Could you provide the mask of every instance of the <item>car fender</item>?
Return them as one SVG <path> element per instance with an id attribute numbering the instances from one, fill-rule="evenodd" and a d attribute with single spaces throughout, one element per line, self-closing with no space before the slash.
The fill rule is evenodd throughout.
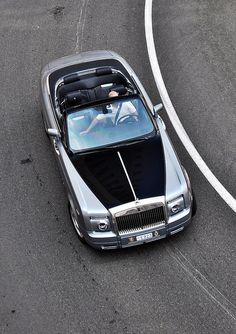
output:
<path id="1" fill-rule="evenodd" d="M 174 199 L 182 194 L 184 195 L 186 207 L 187 207 L 191 204 L 190 202 L 188 186 L 186 180 L 183 170 L 176 152 L 175 151 L 161 119 L 159 116 L 156 121 L 159 129 L 162 140 L 165 159 L 166 173 L 166 190 L 165 188 L 166 201 L 168 202 Z"/>
<path id="2" fill-rule="evenodd" d="M 56 153 L 57 159 L 58 159 L 61 171 L 63 174 L 64 183 L 67 191 L 69 201 L 72 205 L 76 211 L 79 217 L 80 222 L 85 224 L 87 229 L 89 230 L 91 229 L 89 216 L 94 215 L 100 217 L 109 216 L 109 212 L 93 193 L 81 177 L 71 162 L 61 140 L 58 140 L 57 144 L 57 148 L 59 153 Z"/>

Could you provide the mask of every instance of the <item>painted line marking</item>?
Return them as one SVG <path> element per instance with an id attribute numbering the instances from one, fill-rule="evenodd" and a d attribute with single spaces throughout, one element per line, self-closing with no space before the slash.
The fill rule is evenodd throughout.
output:
<path id="1" fill-rule="evenodd" d="M 236 322 L 236 306 L 213 285 L 184 255 L 179 249 L 174 246 L 173 242 L 170 242 L 170 246 L 166 246 L 166 249 L 169 254 L 182 268 L 207 295 L 210 299 L 224 311 L 228 315 Z"/>
<path id="2" fill-rule="evenodd" d="M 234 212 L 236 212 L 236 200 L 226 189 L 215 176 L 206 164 L 200 155 L 191 141 L 182 124 L 177 114 L 171 101 L 164 83 L 160 69 L 156 53 L 155 45 L 153 36 L 152 15 L 152 0 L 145 0 L 145 33 L 148 53 L 151 66 L 156 85 L 165 108 L 169 118 L 177 134 L 188 153 L 208 181 L 221 197 Z"/>
<path id="3" fill-rule="evenodd" d="M 84 31 L 84 27 L 86 19 L 86 11 L 89 0 L 82 0 L 82 4 L 80 6 L 80 11 L 79 18 L 77 23 L 76 32 L 76 40 L 75 51 L 76 53 L 81 52 L 82 52 L 82 44 Z M 80 42 L 80 46 L 79 48 L 79 44 Z"/>

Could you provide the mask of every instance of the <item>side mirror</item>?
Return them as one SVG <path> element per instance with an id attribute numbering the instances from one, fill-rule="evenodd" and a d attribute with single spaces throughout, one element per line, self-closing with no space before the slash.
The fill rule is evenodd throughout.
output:
<path id="1" fill-rule="evenodd" d="M 60 133 L 57 129 L 49 128 L 48 130 L 47 128 L 47 132 L 49 136 L 56 138 L 60 138 L 61 137 Z"/>
<path id="2" fill-rule="evenodd" d="M 163 105 L 164 104 L 160 103 L 154 106 L 154 117 L 157 118 L 158 117 L 158 113 L 163 109 Z"/>

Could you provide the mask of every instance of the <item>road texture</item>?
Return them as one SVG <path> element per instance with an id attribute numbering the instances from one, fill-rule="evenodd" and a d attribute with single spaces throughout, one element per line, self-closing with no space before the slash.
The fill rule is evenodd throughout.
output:
<path id="1" fill-rule="evenodd" d="M 53 152 L 44 132 L 40 113 L 39 82 L 41 66 L 53 59 L 76 52 L 99 49 L 111 49 L 123 55 L 134 68 L 154 102 L 159 102 L 149 63 L 145 42 L 144 27 L 144 0 L 100 0 L 16 1 L 0 2 L 0 75 L 1 79 L 0 188 L 0 333 L 14 334 L 55 333 L 224 333 L 236 333 L 236 281 L 235 216 L 205 180 L 185 151 L 175 134 L 164 112 L 163 116 L 181 160 L 189 172 L 198 202 L 198 211 L 192 225 L 182 233 L 165 240 L 136 248 L 109 252 L 98 252 L 80 243 L 71 224 L 67 210 L 67 201 Z M 161 68 L 170 96 L 191 139 L 207 163 L 226 187 L 235 196 L 236 163 L 235 104 L 236 3 L 232 0 L 214 2 L 210 1 L 158 0 L 154 2 L 153 15 L 155 40 Z"/>

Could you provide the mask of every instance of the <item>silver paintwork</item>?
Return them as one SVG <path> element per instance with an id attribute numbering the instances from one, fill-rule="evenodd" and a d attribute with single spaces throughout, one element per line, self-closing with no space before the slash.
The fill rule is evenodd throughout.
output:
<path id="1" fill-rule="evenodd" d="M 138 206 L 147 205 L 164 205 L 166 209 L 166 203 L 174 199 L 182 194 L 184 197 L 186 209 L 173 216 L 169 216 L 167 210 L 165 210 L 166 220 L 165 224 L 159 224 L 153 228 L 145 230 L 155 232 L 155 237 L 145 242 L 150 242 L 159 239 L 183 229 L 191 220 L 191 212 L 192 196 L 190 183 L 186 172 L 180 163 L 168 136 L 166 132 L 165 124 L 159 115 L 156 119 L 157 124 L 162 138 L 166 168 L 166 192 L 164 197 L 150 198 L 143 200 L 138 200 L 107 210 L 99 200 L 92 192 L 80 176 L 72 164 L 62 143 L 60 136 L 55 136 L 56 133 L 60 133 L 60 128 L 56 116 L 56 112 L 51 99 L 49 88 L 49 75 L 58 69 L 75 64 L 104 59 L 116 59 L 126 68 L 133 80 L 139 88 L 148 108 L 154 116 L 155 112 L 154 107 L 143 86 L 134 72 L 127 62 L 120 56 L 114 52 L 110 51 L 90 51 L 61 58 L 51 62 L 43 68 L 41 79 L 41 91 L 42 111 L 45 128 L 52 136 L 50 137 L 64 182 L 69 201 L 74 213 L 78 217 L 74 217 L 80 228 L 80 231 L 88 243 L 95 248 L 106 249 L 134 246 L 144 242 L 143 241 L 128 242 L 128 235 L 122 236 L 118 235 L 117 227 L 115 221 L 115 215 L 125 211 L 127 212 Z M 107 217 L 111 223 L 111 230 L 102 232 L 94 231 L 90 222 L 90 217 L 102 218 Z M 129 236 L 142 234 L 146 232 L 144 231 L 133 234 L 132 232 Z"/>

